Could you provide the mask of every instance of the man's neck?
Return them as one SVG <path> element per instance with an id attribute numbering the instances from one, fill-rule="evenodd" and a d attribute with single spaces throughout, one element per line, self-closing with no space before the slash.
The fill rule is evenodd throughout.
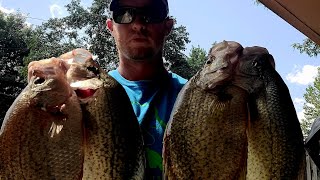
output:
<path id="1" fill-rule="evenodd" d="M 161 60 L 153 61 L 154 62 L 148 61 L 142 61 L 124 60 L 125 59 L 121 60 L 118 69 L 119 73 L 126 79 L 131 81 L 146 80 L 151 80 L 163 75 L 166 71 L 163 65 L 162 58 Z"/>

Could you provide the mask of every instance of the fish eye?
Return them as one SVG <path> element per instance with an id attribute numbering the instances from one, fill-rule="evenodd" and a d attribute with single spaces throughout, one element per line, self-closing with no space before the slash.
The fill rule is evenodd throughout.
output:
<path id="1" fill-rule="evenodd" d="M 96 75 L 100 74 L 99 73 L 99 69 L 98 68 L 93 66 L 89 66 L 88 68 L 87 66 L 87 70 L 94 73 Z"/>
<path id="2" fill-rule="evenodd" d="M 256 61 L 253 61 L 252 64 L 255 68 L 256 67 L 260 64 Z"/>
<path id="3" fill-rule="evenodd" d="M 34 80 L 34 84 L 41 84 L 46 81 L 45 80 L 44 78 L 43 78 L 37 77 L 35 81 Z"/>
<path id="4" fill-rule="evenodd" d="M 206 64 L 211 64 L 212 62 L 212 60 L 208 60 L 207 59 Z"/>

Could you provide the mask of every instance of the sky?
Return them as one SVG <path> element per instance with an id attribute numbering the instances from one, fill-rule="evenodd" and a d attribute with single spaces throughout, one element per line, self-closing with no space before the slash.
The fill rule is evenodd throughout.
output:
<path id="1" fill-rule="evenodd" d="M 170 15 L 176 18 L 177 24 L 185 26 L 188 33 L 191 43 L 187 44 L 187 50 L 184 52 L 188 55 L 192 46 L 200 47 L 208 51 L 214 41 L 219 42 L 224 40 L 235 41 L 239 42 L 243 47 L 254 46 L 261 46 L 267 48 L 270 54 L 272 54 L 276 63 L 276 69 L 286 83 L 288 87 L 298 115 L 299 119 L 303 119 L 303 109 L 305 89 L 312 84 L 317 73 L 316 69 L 320 64 L 320 57 L 310 57 L 305 54 L 300 54 L 300 52 L 292 47 L 292 43 L 302 43 L 306 36 L 279 17 L 274 13 L 262 5 L 255 4 L 255 0 L 200 0 L 196 1 L 184 0 L 169 0 Z M 19 11 L 27 16 L 27 23 L 34 26 L 39 25 L 52 17 L 62 17 L 68 14 L 64 5 L 68 4 L 71 0 L 30 0 L 26 1 L 16 0 L 0 0 L 0 11 L 10 13 Z M 82 0 L 82 4 L 86 6 L 91 5 L 91 0 Z"/>

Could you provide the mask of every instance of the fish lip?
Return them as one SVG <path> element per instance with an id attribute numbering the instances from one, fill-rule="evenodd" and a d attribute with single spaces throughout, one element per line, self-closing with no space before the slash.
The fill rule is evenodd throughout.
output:
<path id="1" fill-rule="evenodd" d="M 103 82 L 98 78 L 97 77 L 95 78 L 86 79 L 82 80 L 78 80 L 73 82 L 70 82 L 70 85 L 73 90 L 80 89 L 97 89 L 103 86 Z"/>
<path id="2" fill-rule="evenodd" d="M 206 74 L 214 73 L 218 72 L 219 73 L 223 73 L 227 71 L 231 71 L 232 67 L 231 63 L 229 62 L 224 62 L 222 63 L 217 63 L 219 64 L 214 63 L 214 64 L 216 67 L 207 73 Z"/>
<path id="3" fill-rule="evenodd" d="M 98 94 L 97 96 L 99 89 L 95 89 L 93 94 L 89 95 L 91 96 L 82 97 L 77 95 L 77 97 L 79 101 L 80 104 L 86 104 L 94 100 L 96 96 L 97 98 Z"/>
<path id="4" fill-rule="evenodd" d="M 216 73 L 220 74 L 229 73 L 230 69 L 226 67 L 221 67 L 223 68 L 219 68 L 205 73 L 204 75 L 207 75 Z"/>
<path id="5" fill-rule="evenodd" d="M 87 99 L 94 97 L 96 95 L 97 89 L 92 89 L 90 88 L 86 89 L 78 88 L 74 90 L 76 92 L 78 99 L 84 100 Z M 89 93 L 86 94 L 86 93 L 81 93 L 81 91 L 86 92 L 90 91 L 89 92 Z M 82 94 L 86 95 L 84 96 L 82 96 Z"/>
<path id="6" fill-rule="evenodd" d="M 74 92 L 76 92 L 77 96 L 80 101 L 80 103 L 86 103 L 92 99 L 92 97 L 96 97 L 97 92 L 103 85 L 103 81 L 102 81 L 98 78 L 90 78 L 92 79 L 87 79 L 79 81 L 71 82 L 70 85 Z M 91 91 L 94 92 L 90 95 L 85 97 L 84 98 L 79 95 L 79 91 Z M 77 92 L 78 90 L 78 94 Z"/>
<path id="7" fill-rule="evenodd" d="M 221 79 L 223 80 L 219 80 L 213 83 L 212 82 L 207 84 L 204 86 L 201 87 L 205 90 L 215 91 L 216 90 L 220 91 L 220 89 L 224 87 L 230 83 L 231 81 L 231 80 L 230 76 L 226 76 L 222 78 Z"/>
<path id="8" fill-rule="evenodd" d="M 210 90 L 219 89 L 219 87 L 229 83 L 231 81 L 233 73 L 232 70 L 232 65 L 231 67 L 229 63 L 224 63 L 217 67 L 212 70 L 203 72 L 203 71 L 200 72 L 200 76 L 210 76 L 211 81 L 210 79 L 208 82 L 208 79 L 203 81 L 204 80 L 199 80 L 197 84 L 201 89 L 206 90 Z"/>

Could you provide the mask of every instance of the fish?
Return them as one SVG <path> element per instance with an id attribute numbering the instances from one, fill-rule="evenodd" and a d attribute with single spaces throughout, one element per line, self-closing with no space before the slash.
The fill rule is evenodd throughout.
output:
<path id="1" fill-rule="evenodd" d="M 79 101 L 76 94 L 67 81 L 66 76 L 66 67 L 64 62 L 56 58 L 52 58 L 30 62 L 28 66 L 28 84 L 15 100 L 5 115 L 4 122 L 0 131 L 0 179 L 12 179 L 16 180 L 25 179 L 80 179 L 82 175 L 82 171 L 84 156 L 84 150 L 83 145 L 84 139 L 82 117 L 82 112 Z"/>
<path id="2" fill-rule="evenodd" d="M 76 93 L 81 104 L 85 129 L 85 137 L 83 173 L 82 179 L 135 179 L 139 180 L 144 178 L 145 163 L 145 154 L 142 133 L 137 119 L 132 108 L 130 100 L 121 84 L 120 84 L 96 64 L 89 52 L 83 49 L 74 49 L 71 53 L 61 56 L 67 60 L 69 56 L 69 66 L 67 74 L 68 81 Z M 82 58 L 75 58 L 78 56 Z"/>
<path id="3" fill-rule="evenodd" d="M 273 56 L 268 51 L 266 48 L 257 46 L 243 48 L 243 55 L 239 58 L 239 62 L 235 70 L 235 77 L 233 83 L 246 90 L 249 94 L 248 104 L 250 115 L 248 129 L 248 146 L 247 177 L 248 180 L 255 179 L 291 179 L 305 179 L 305 152 L 303 142 L 303 137 L 298 118 L 288 88 L 283 80 L 276 70 Z"/>
<path id="4" fill-rule="evenodd" d="M 248 117 L 247 99 L 248 95 L 247 91 L 231 83 L 234 75 L 234 69 L 237 63 L 239 56 L 241 56 L 243 47 L 239 43 L 232 41 L 224 41 L 217 44 L 211 48 L 207 62 L 201 70 L 187 82 L 178 95 L 170 119 L 166 128 L 163 143 L 163 153 L 164 175 L 165 179 L 177 179 L 181 180 L 192 179 L 245 179 L 246 173 L 247 149 L 247 137 L 246 133 Z"/>

